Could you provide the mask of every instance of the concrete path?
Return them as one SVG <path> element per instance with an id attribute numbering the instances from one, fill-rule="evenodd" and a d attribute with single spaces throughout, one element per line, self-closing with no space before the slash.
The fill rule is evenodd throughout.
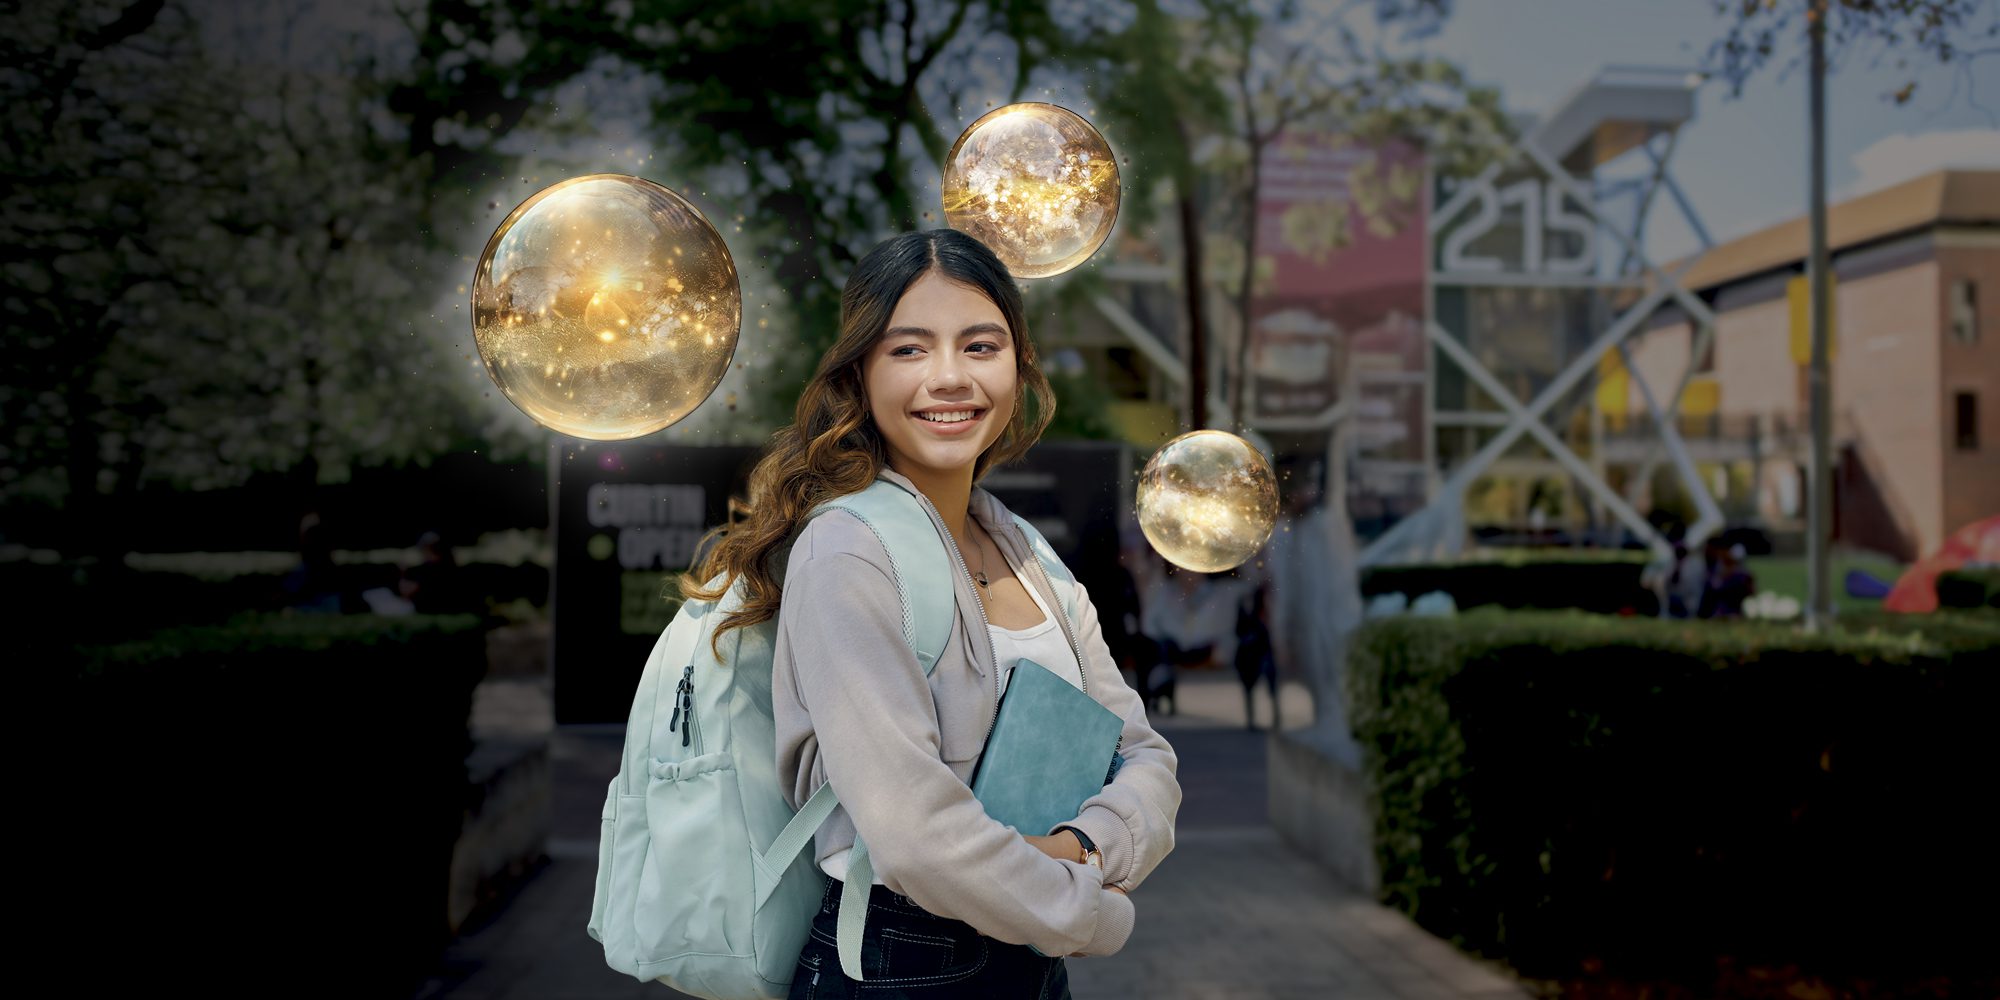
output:
<path id="1" fill-rule="evenodd" d="M 1134 935 L 1118 956 L 1068 960 L 1075 997 L 1222 1000 L 1281 998 L 1364 1000 L 1515 999 L 1529 995 L 1502 973 L 1462 955 L 1401 916 L 1344 886 L 1322 869 L 1288 850 L 1265 821 L 1264 733 L 1244 731 L 1242 693 L 1230 675 L 1185 673 L 1180 683 L 1183 704 L 1153 720 L 1179 752 L 1184 796 L 1175 851 L 1133 896 L 1139 919 Z M 638 982 L 606 968 L 600 947 L 584 933 L 591 901 L 603 787 L 617 768 L 623 726 L 551 726 L 545 692 L 537 681 L 495 680 L 483 687 L 474 711 L 476 730 L 551 732 L 556 812 L 549 862 L 486 922 L 467 927 L 418 997 L 463 1000 L 593 1000 L 611 998 L 666 1000 L 677 995 L 658 984 Z M 1295 684 L 1282 692 L 1286 728 L 1310 723 L 1310 701 Z M 1258 722 L 1268 723 L 1269 701 L 1258 691 Z"/>

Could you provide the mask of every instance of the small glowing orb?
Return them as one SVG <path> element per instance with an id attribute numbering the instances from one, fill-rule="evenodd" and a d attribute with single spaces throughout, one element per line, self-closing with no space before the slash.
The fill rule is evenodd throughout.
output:
<path id="1" fill-rule="evenodd" d="M 1084 119 L 1066 109 L 1046 103 L 1022 103 L 999 108 L 981 117 L 962 133 L 946 158 L 941 188 L 946 224 L 980 240 L 993 250 L 1017 278 L 1040 278 L 1062 273 L 1086 261 L 1108 238 L 1118 211 L 1121 187 L 1116 161 L 1105 139 Z"/>
<path id="2" fill-rule="evenodd" d="M 536 422 L 566 435 L 595 440 L 622 440 L 658 432 L 689 414 L 711 394 L 730 365 L 740 329 L 741 295 L 733 260 L 722 238 L 697 209 L 666 187 L 637 177 L 597 173 L 560 182 L 529 197 L 499 224 L 478 261 L 472 293 L 474 334 L 486 370 L 506 397 Z"/>
<path id="3" fill-rule="evenodd" d="M 1197 572 L 1220 572 L 1241 565 L 1264 545 L 1274 530 L 1278 508 L 1277 482 L 1267 459 L 1244 439 L 1222 431 L 1202 430 L 1175 437 L 1154 454 L 1142 471 L 1136 489 L 1137 516 L 1143 532 L 1156 551 L 1173 564 Z"/>

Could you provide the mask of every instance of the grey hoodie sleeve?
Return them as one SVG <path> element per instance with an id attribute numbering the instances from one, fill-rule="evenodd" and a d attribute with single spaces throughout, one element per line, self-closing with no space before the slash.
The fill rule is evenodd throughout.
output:
<path id="1" fill-rule="evenodd" d="M 1093 698 L 1124 720 L 1120 753 L 1125 759 L 1112 782 L 1082 804 L 1077 818 L 1058 825 L 1079 827 L 1102 852 L 1106 884 L 1135 890 L 1174 846 L 1174 826 L 1182 795 L 1177 779 L 1177 755 L 1167 741 L 1149 725 L 1141 698 L 1125 682 L 1103 636 L 1097 612 L 1082 584 L 1072 582 L 1077 638 L 1087 660 L 1089 688 Z"/>
<path id="2" fill-rule="evenodd" d="M 1044 855 L 986 813 L 964 782 L 942 761 L 936 704 L 927 678 L 902 633 L 902 602 L 881 546 L 815 551 L 824 523 L 843 514 L 832 513 L 815 520 L 794 546 L 787 569 L 774 649 L 773 704 L 779 740 L 808 730 L 816 740 L 818 761 L 886 885 L 937 915 L 959 919 L 1001 942 L 1032 945 L 1047 955 L 1115 953 L 1130 935 L 1135 917 L 1130 899 L 1102 887 L 1095 869 Z"/>

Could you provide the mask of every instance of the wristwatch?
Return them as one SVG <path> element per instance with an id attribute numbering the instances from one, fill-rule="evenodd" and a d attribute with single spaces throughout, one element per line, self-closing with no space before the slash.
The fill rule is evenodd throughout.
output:
<path id="1" fill-rule="evenodd" d="M 1101 853 L 1090 838 L 1081 830 L 1073 826 L 1062 826 L 1057 828 L 1057 832 L 1067 830 L 1073 833 L 1085 852 L 1082 862 L 1098 869 L 1101 874 L 1105 870 Z"/>

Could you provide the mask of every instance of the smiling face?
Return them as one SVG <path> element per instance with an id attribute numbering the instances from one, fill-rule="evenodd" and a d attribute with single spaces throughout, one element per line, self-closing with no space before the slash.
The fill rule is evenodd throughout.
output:
<path id="1" fill-rule="evenodd" d="M 915 480 L 971 474 L 979 456 L 1001 436 L 1013 414 L 1017 391 L 1017 360 L 1010 329 L 999 307 L 982 292 L 933 270 L 918 278 L 896 303 L 883 336 L 862 361 L 862 379 L 870 412 L 887 448 L 890 468 Z"/>

